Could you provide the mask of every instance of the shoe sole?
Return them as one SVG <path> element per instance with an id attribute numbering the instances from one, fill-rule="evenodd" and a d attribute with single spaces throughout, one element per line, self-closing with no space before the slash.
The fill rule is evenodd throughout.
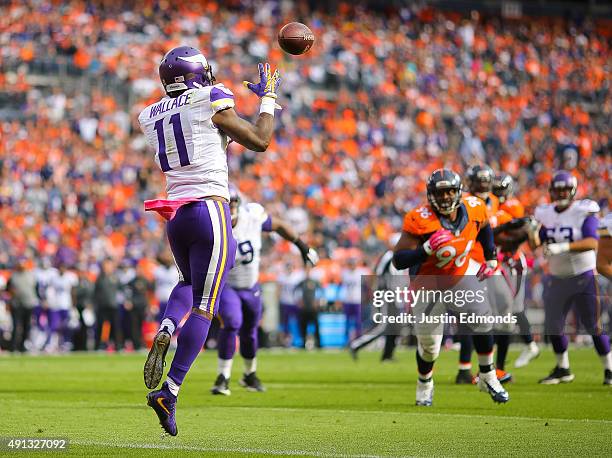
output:
<path id="1" fill-rule="evenodd" d="M 478 386 L 479 390 L 488 394 L 495 403 L 502 404 L 509 402 L 510 399 L 509 395 L 507 398 L 503 399 L 496 399 L 495 397 L 495 393 L 492 393 L 491 389 L 490 389 L 488 384 L 485 383 L 484 385 L 479 384 Z"/>
<path id="2" fill-rule="evenodd" d="M 415 404 L 416 406 L 423 407 L 430 407 L 432 406 L 432 402 L 421 402 L 417 401 Z"/>
<path id="3" fill-rule="evenodd" d="M 563 383 L 571 383 L 575 378 L 574 374 L 570 374 L 570 375 L 558 378 L 546 380 L 542 380 L 538 382 L 541 384 L 546 385 L 555 385 Z"/>
<path id="4" fill-rule="evenodd" d="M 498 379 L 499 381 L 502 385 L 508 383 L 512 381 L 512 375 L 508 374 L 507 375 L 503 377 Z"/>
<path id="5" fill-rule="evenodd" d="M 228 389 L 222 389 L 213 388 L 212 387 L 211 392 L 213 395 L 220 395 L 229 396 L 231 395 L 231 391 Z"/>
<path id="6" fill-rule="evenodd" d="M 461 380 L 456 379 L 455 382 L 455 384 L 460 385 L 473 385 L 477 383 L 473 378 L 468 381 L 468 380 L 459 379 Z"/>
<path id="7" fill-rule="evenodd" d="M 163 333 L 159 333 L 155 338 L 144 366 L 144 378 L 145 386 L 150 389 L 155 389 L 158 385 L 163 375 L 164 361 L 170 344 L 171 336 L 165 332 Z"/>
<path id="8" fill-rule="evenodd" d="M 267 390 L 264 388 L 259 389 L 248 385 L 242 380 L 240 380 L 239 383 L 240 386 L 244 387 L 247 391 L 252 392 L 264 392 Z"/>
<path id="9" fill-rule="evenodd" d="M 158 406 L 153 399 L 153 398 L 147 395 L 147 405 L 153 409 L 157 416 L 161 427 L 168 435 L 172 436 L 176 436 L 178 433 L 178 426 L 174 434 L 168 430 L 164 424 L 164 420 L 167 418 L 167 414 L 164 411 L 160 410 Z"/>

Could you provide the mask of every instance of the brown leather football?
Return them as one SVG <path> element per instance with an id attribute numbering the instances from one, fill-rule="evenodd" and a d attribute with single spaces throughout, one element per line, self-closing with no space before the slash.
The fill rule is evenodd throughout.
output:
<path id="1" fill-rule="evenodd" d="M 315 37 L 312 31 L 304 24 L 297 22 L 291 22 L 281 28 L 278 34 L 278 42 L 281 48 L 286 52 L 293 55 L 298 55 L 303 54 L 311 48 L 315 40 Z"/>

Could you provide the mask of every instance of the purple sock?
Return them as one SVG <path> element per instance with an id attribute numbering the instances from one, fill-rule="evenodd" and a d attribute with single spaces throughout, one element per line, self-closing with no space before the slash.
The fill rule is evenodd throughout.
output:
<path id="1" fill-rule="evenodd" d="M 232 359 L 235 353 L 236 349 L 237 328 L 228 328 L 226 327 L 219 330 L 218 343 L 218 357 L 225 360 Z"/>
<path id="2" fill-rule="evenodd" d="M 610 351 L 610 340 L 609 336 L 605 334 L 599 335 L 592 335 L 593 342 L 597 353 L 601 356 L 607 355 Z"/>
<path id="3" fill-rule="evenodd" d="M 556 354 L 560 354 L 565 352 L 567 350 L 568 346 L 568 340 L 567 336 L 563 335 L 561 336 L 555 335 L 551 335 L 550 338 L 551 343 L 553 347 L 553 349 Z"/>
<path id="4" fill-rule="evenodd" d="M 178 346 L 170 369 L 167 375 L 179 385 L 181 385 L 188 371 L 200 352 L 205 342 L 211 323 L 208 319 L 196 313 L 192 312 L 185 323 L 178 338 L 177 342 Z"/>
<path id="5" fill-rule="evenodd" d="M 192 285 L 181 280 L 174 288 L 171 293 L 163 316 L 162 321 L 167 318 L 173 321 L 176 329 L 183 318 L 193 307 L 193 294 Z"/>

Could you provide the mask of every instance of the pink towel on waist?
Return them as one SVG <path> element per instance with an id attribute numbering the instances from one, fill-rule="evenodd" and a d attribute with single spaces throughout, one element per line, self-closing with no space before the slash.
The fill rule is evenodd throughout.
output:
<path id="1" fill-rule="evenodd" d="M 180 207 L 186 204 L 193 202 L 198 202 L 202 199 L 192 198 L 184 198 L 182 199 L 168 200 L 164 199 L 160 199 L 146 200 L 144 203 L 145 211 L 155 211 L 159 213 L 164 219 L 169 220 L 173 219 L 176 213 Z"/>

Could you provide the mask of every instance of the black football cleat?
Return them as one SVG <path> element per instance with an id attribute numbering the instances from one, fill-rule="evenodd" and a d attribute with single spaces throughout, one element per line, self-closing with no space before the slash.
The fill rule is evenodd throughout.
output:
<path id="1" fill-rule="evenodd" d="M 211 389 L 211 393 L 214 395 L 223 395 L 228 396 L 232 394 L 229 388 L 229 381 L 231 380 L 225 378 L 223 374 L 219 374 L 215 382 L 213 387 Z"/>
<path id="2" fill-rule="evenodd" d="M 564 369 L 556 366 L 547 377 L 540 379 L 539 382 L 541 384 L 550 385 L 554 385 L 562 383 L 569 383 L 573 381 L 575 377 L 570 371 L 569 369 Z"/>
<path id="3" fill-rule="evenodd" d="M 241 386 L 245 387 L 248 391 L 255 392 L 265 392 L 266 390 L 257 376 L 255 372 L 248 374 L 244 374 L 239 383 Z"/>
<path id="4" fill-rule="evenodd" d="M 456 375 L 455 384 L 475 384 L 475 380 L 470 370 L 468 369 L 460 369 Z"/>

